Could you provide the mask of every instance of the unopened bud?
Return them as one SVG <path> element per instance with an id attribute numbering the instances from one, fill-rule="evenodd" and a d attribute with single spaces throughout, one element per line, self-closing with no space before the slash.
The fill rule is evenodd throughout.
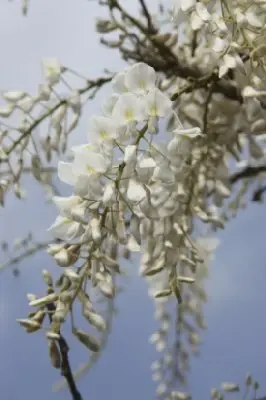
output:
<path id="1" fill-rule="evenodd" d="M 53 321 L 53 322 L 61 324 L 61 323 L 65 322 L 65 319 L 68 312 L 68 308 L 63 302 L 59 301 L 58 302 L 56 308 L 56 310 L 52 317 Z"/>
<path id="2" fill-rule="evenodd" d="M 58 298 L 58 294 L 54 293 L 52 293 L 44 297 L 34 300 L 29 303 L 30 306 L 36 307 L 40 306 L 44 306 L 50 303 L 55 302 Z"/>
<path id="3" fill-rule="evenodd" d="M 161 298 L 170 296 L 172 294 L 172 290 L 169 288 L 170 289 L 166 289 L 159 291 L 154 292 L 153 295 L 154 298 Z"/>
<path id="4" fill-rule="evenodd" d="M 27 332 L 30 333 L 34 332 L 40 329 L 41 327 L 41 325 L 36 321 L 29 319 L 17 319 L 17 321 L 20 325 L 24 327 Z"/>
<path id="5" fill-rule="evenodd" d="M 109 33 L 113 31 L 117 28 L 116 24 L 109 20 L 99 19 L 97 19 L 96 22 L 96 31 L 99 33 L 106 34 L 104 33 Z"/>
<path id="6" fill-rule="evenodd" d="M 100 291 L 108 298 L 113 298 L 115 294 L 115 290 L 114 285 L 110 282 L 102 281 L 104 282 L 99 283 L 98 286 Z"/>
<path id="7" fill-rule="evenodd" d="M 53 282 L 52 275 L 47 270 L 43 270 L 42 273 L 42 275 L 43 279 L 47 286 L 53 286 Z"/>
<path id="8" fill-rule="evenodd" d="M 55 341 L 51 340 L 48 343 L 49 353 L 50 359 L 53 367 L 57 369 L 59 369 L 61 366 L 61 357 L 60 352 L 57 345 Z"/>
<path id="9" fill-rule="evenodd" d="M 76 328 L 73 331 L 74 334 L 82 344 L 84 344 L 87 348 L 93 352 L 98 352 L 100 349 L 100 344 L 98 340 L 92 335 L 81 330 Z"/>
<path id="10" fill-rule="evenodd" d="M 225 382 L 221 384 L 222 391 L 223 390 L 227 392 L 238 392 L 239 390 L 239 385 L 234 383 L 229 382 Z"/>
<path id="11" fill-rule="evenodd" d="M 78 275 L 75 271 L 71 269 L 66 269 L 68 270 L 65 270 L 64 274 L 70 281 L 74 283 L 78 283 L 80 280 L 81 279 L 79 273 Z"/>
<path id="12" fill-rule="evenodd" d="M 84 317 L 87 319 L 90 324 L 100 331 L 105 331 L 106 329 L 106 323 L 102 316 L 89 310 L 86 306 L 83 312 Z"/>
<path id="13" fill-rule="evenodd" d="M 60 334 L 50 331 L 46 332 L 46 337 L 50 340 L 59 340 L 60 338 Z"/>
<path id="14" fill-rule="evenodd" d="M 54 258 L 58 265 L 62 267 L 67 267 L 71 265 L 72 265 L 72 261 L 71 257 L 68 252 L 64 247 L 63 249 L 58 252 L 54 255 Z"/>

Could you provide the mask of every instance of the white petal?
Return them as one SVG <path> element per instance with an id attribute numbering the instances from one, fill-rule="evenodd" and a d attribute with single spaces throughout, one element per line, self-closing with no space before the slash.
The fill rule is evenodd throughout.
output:
<path id="1" fill-rule="evenodd" d="M 204 24 L 204 22 L 200 16 L 195 12 L 193 11 L 191 15 L 191 26 L 192 30 L 196 31 L 200 29 Z"/>
<path id="2" fill-rule="evenodd" d="M 137 242 L 134 236 L 132 235 L 131 234 L 127 243 L 127 247 L 129 251 L 134 252 L 139 252 L 140 250 L 140 246 Z"/>
<path id="3" fill-rule="evenodd" d="M 62 240 L 71 240 L 76 237 L 80 236 L 83 232 L 84 230 L 81 224 L 77 222 L 73 222 L 73 221 L 65 217 L 58 216 L 55 221 L 53 225 L 47 230 L 51 232 L 52 232 L 54 236 Z"/>
<path id="4" fill-rule="evenodd" d="M 148 93 L 149 94 L 145 97 L 145 101 L 147 101 L 149 115 L 153 116 L 164 117 L 168 115 L 171 111 L 172 107 L 172 103 L 168 96 L 164 94 L 161 90 L 160 90 L 156 88 L 155 89 Z"/>
<path id="5" fill-rule="evenodd" d="M 87 223 L 88 212 L 88 208 L 87 203 L 88 202 L 84 201 L 71 208 L 70 213 L 72 219 L 83 224 Z"/>
<path id="6" fill-rule="evenodd" d="M 58 60 L 54 58 L 45 58 L 42 60 L 43 72 L 45 77 L 49 83 L 53 85 L 53 84 L 57 83 L 60 77 L 62 70 L 62 68 Z"/>
<path id="7" fill-rule="evenodd" d="M 17 106 L 25 112 L 27 113 L 31 111 L 36 103 L 36 98 L 35 98 L 28 96 L 20 100 L 17 104 Z"/>
<path id="8" fill-rule="evenodd" d="M 108 184 L 105 187 L 104 193 L 102 199 L 103 203 L 107 203 L 115 199 L 115 186 L 113 182 Z"/>
<path id="9" fill-rule="evenodd" d="M 62 196 L 54 196 L 52 200 L 54 200 L 53 201 L 57 207 L 61 215 L 62 215 L 65 213 L 69 213 L 73 207 L 74 207 L 83 201 L 82 200 L 79 196 L 60 197 Z"/>
<path id="10" fill-rule="evenodd" d="M 217 38 L 216 36 L 214 42 L 212 46 L 213 51 L 217 52 L 218 53 L 223 51 L 227 45 L 227 42 L 223 39 L 221 39 L 221 38 L 217 36 Z"/>
<path id="11" fill-rule="evenodd" d="M 125 85 L 129 91 L 140 94 L 145 92 L 154 88 L 156 79 L 156 74 L 154 69 L 146 64 L 142 62 L 135 64 L 131 67 L 128 70 L 125 77 Z"/>
<path id="12" fill-rule="evenodd" d="M 137 146 L 135 145 L 128 145 L 127 147 L 126 145 L 124 156 L 124 162 L 127 164 L 129 164 L 135 161 L 137 156 Z"/>
<path id="13" fill-rule="evenodd" d="M 116 75 L 112 80 L 112 85 L 114 90 L 119 93 L 123 93 L 127 92 L 127 89 L 125 85 L 125 72 L 121 72 L 117 74 Z"/>
<path id="14" fill-rule="evenodd" d="M 142 185 L 135 181 L 131 179 L 130 179 L 127 192 L 127 198 L 131 201 L 135 202 L 139 202 L 145 198 L 146 197 L 146 193 Z"/>
<path id="15" fill-rule="evenodd" d="M 196 12 L 203 21 L 206 22 L 210 20 L 211 16 L 207 9 L 205 5 L 200 2 L 197 2 L 195 6 Z"/>
<path id="16" fill-rule="evenodd" d="M 59 178 L 61 181 L 70 185 L 74 185 L 76 181 L 76 177 L 73 172 L 73 164 L 71 163 L 64 162 L 60 161 L 58 164 L 58 174 Z"/>
<path id="17" fill-rule="evenodd" d="M 156 163 L 153 158 L 149 157 L 150 158 L 144 158 L 140 160 L 139 165 L 140 168 L 152 168 L 156 166 Z"/>
<path id="18" fill-rule="evenodd" d="M 251 86 L 247 86 L 243 89 L 242 94 L 242 96 L 245 97 L 256 97 L 261 95 L 263 96 L 264 94 L 264 96 L 266 95 L 266 91 L 260 91 L 256 90 L 252 87 Z"/>
<path id="19" fill-rule="evenodd" d="M 196 2 L 196 0 L 181 0 L 180 3 L 180 7 L 183 12 L 187 12 L 187 13 L 195 6 Z"/>
<path id="20" fill-rule="evenodd" d="M 102 109 L 103 114 L 108 117 L 111 117 L 114 106 L 116 103 L 119 97 L 120 96 L 116 93 L 113 93 L 112 95 L 105 100 L 104 101 L 101 107 Z"/>
<path id="21" fill-rule="evenodd" d="M 90 141 L 99 140 L 103 140 L 109 138 L 114 138 L 117 136 L 117 132 L 118 128 L 114 120 L 108 117 L 102 116 L 94 116 L 90 118 L 89 119 L 88 127 L 89 133 L 89 139 Z"/>
<path id="22" fill-rule="evenodd" d="M 7 91 L 9 92 L 4 92 L 2 95 L 5 100 L 12 102 L 16 102 L 22 99 L 26 96 L 26 93 L 22 91 Z"/>
<path id="23" fill-rule="evenodd" d="M 94 151 L 87 147 L 80 148 L 80 150 L 76 150 L 74 164 L 73 163 L 74 174 L 82 174 L 86 175 L 87 174 L 104 173 L 107 169 L 110 164 L 110 160 L 105 156 Z"/>
<path id="24" fill-rule="evenodd" d="M 202 135 L 201 129 L 199 127 L 195 127 L 193 128 L 183 129 L 177 128 L 172 132 L 178 135 L 182 135 L 188 138 L 195 138 Z"/>
<path id="25" fill-rule="evenodd" d="M 143 100 L 132 93 L 126 93 L 121 95 L 115 105 L 113 110 L 112 117 L 116 120 L 117 124 L 123 125 L 133 121 L 142 121 L 147 118 L 147 114 L 146 105 Z"/>
<path id="26" fill-rule="evenodd" d="M 9 105 L 6 107 L 0 107 L 0 117 L 6 118 L 10 116 L 14 109 L 14 106 L 13 105 Z"/>

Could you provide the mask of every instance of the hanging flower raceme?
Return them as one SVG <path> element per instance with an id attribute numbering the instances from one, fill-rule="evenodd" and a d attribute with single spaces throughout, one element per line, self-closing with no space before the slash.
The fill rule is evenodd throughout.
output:
<path id="1" fill-rule="evenodd" d="M 57 334 L 58 324 L 63 323 L 76 297 L 84 304 L 83 314 L 89 322 L 99 330 L 105 329 L 105 322 L 91 307 L 89 300 L 91 294 L 94 290 L 108 298 L 112 298 L 116 295 L 115 275 L 120 273 L 119 260 L 119 247 L 126 258 L 132 252 L 142 252 L 140 272 L 149 282 L 151 295 L 157 301 L 164 301 L 173 296 L 182 301 L 182 288 L 192 282 L 191 265 L 196 266 L 200 261 L 191 237 L 192 231 L 192 218 L 206 215 L 214 224 L 219 225 L 219 216 L 216 210 L 205 209 L 197 188 L 197 180 L 193 181 L 191 176 L 201 168 L 200 162 L 205 158 L 204 138 L 199 127 L 184 128 L 173 110 L 173 104 L 167 93 L 160 90 L 156 85 L 156 74 L 153 68 L 143 63 L 137 63 L 117 75 L 112 82 L 115 91 L 102 105 L 102 115 L 90 117 L 88 123 L 88 143 L 72 147 L 73 158 L 71 162 L 60 161 L 58 165 L 59 180 L 73 187 L 73 194 L 68 197 L 55 196 L 53 200 L 60 214 L 48 230 L 62 243 L 50 246 L 48 250 L 59 266 L 64 267 L 64 271 L 58 283 L 58 292 L 51 295 L 56 305 L 56 311 L 49 335 Z M 155 143 L 168 117 L 174 117 L 174 123 L 169 133 L 171 137 L 164 143 Z M 77 338 L 93 352 L 100 348 L 93 338 L 75 328 Z M 41 305 L 51 302 L 50 297 L 40 299 Z M 49 70 L 51 75 L 50 79 L 55 79 L 57 70 L 53 72 Z M 78 268 L 72 266 L 80 261 Z M 86 280 L 91 285 L 83 285 Z M 39 304 L 37 299 L 34 304 Z"/>

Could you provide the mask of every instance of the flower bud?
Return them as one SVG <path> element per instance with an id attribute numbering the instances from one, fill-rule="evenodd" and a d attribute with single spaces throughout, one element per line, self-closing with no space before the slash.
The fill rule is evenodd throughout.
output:
<path id="1" fill-rule="evenodd" d="M 106 330 L 106 323 L 104 319 L 99 314 L 92 312 L 89 308 L 85 307 L 83 313 L 84 317 L 88 320 L 88 322 L 92 325 L 97 329 L 102 332 Z"/>
<path id="2" fill-rule="evenodd" d="M 42 273 L 42 275 L 43 279 L 47 286 L 53 286 L 53 282 L 52 275 L 47 270 L 43 270 Z"/>
<path id="3" fill-rule="evenodd" d="M 74 283 L 78 283 L 80 280 L 81 279 L 79 273 L 78 275 L 75 271 L 71 269 L 66 269 L 68 270 L 65 270 L 64 274 L 70 281 Z"/>
<path id="4" fill-rule="evenodd" d="M 61 355 L 57 345 L 55 341 L 53 340 L 49 340 L 48 344 L 49 352 L 50 359 L 53 367 L 57 369 L 60 369 L 61 365 Z"/>
<path id="5" fill-rule="evenodd" d="M 29 319 L 17 319 L 17 321 L 20 325 L 24 327 L 27 332 L 30 333 L 34 332 L 40 329 L 41 327 L 41 325 L 36 321 Z"/>
<path id="6" fill-rule="evenodd" d="M 46 337 L 50 340 L 59 340 L 60 338 L 60 334 L 56 333 L 52 331 L 48 331 L 47 333 L 46 331 Z"/>
<path id="7" fill-rule="evenodd" d="M 58 298 L 58 294 L 54 293 L 52 293 L 44 297 L 34 300 L 29 303 L 30 306 L 37 307 L 44 306 L 50 303 L 55 302 Z"/>
<path id="8" fill-rule="evenodd" d="M 80 329 L 75 328 L 73 331 L 74 334 L 82 344 L 84 344 L 87 348 L 93 352 L 98 352 L 100 349 L 100 344 L 98 340 L 92 335 L 83 331 Z"/>
<path id="9" fill-rule="evenodd" d="M 7 101 L 12 103 L 16 103 L 18 101 L 23 99 L 26 95 L 26 93 L 22 91 L 7 91 L 2 94 L 2 97 Z"/>
<path id="10" fill-rule="evenodd" d="M 54 258 L 58 265 L 62 267 L 67 267 L 73 264 L 73 259 L 70 255 L 68 251 L 64 248 L 58 252 L 54 255 Z"/>
<path id="11" fill-rule="evenodd" d="M 57 304 L 55 313 L 54 313 L 52 318 L 53 322 L 61 324 L 61 323 L 65 322 L 65 319 L 69 309 L 68 308 L 62 301 L 58 301 Z"/>
<path id="12" fill-rule="evenodd" d="M 48 247 L 47 252 L 52 255 L 54 256 L 57 253 L 64 248 L 64 245 L 58 244 L 49 244 Z"/>
<path id="13" fill-rule="evenodd" d="M 113 31 L 117 28 L 116 24 L 109 20 L 106 20 L 98 18 L 96 21 L 96 31 L 99 33 L 106 34 L 104 33 L 109 33 Z"/>
<path id="14" fill-rule="evenodd" d="M 238 392 L 239 390 L 239 385 L 237 384 L 232 383 L 228 382 L 225 382 L 221 384 L 222 391 L 223 390 L 227 392 Z"/>

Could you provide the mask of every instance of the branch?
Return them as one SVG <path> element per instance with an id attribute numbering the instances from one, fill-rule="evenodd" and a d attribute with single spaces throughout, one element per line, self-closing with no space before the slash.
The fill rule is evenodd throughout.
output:
<path id="1" fill-rule="evenodd" d="M 255 191 L 252 197 L 252 201 L 255 202 L 261 202 L 263 200 L 262 197 L 264 193 L 265 191 L 266 193 L 266 185 L 264 186 L 263 186 Z"/>
<path id="2" fill-rule="evenodd" d="M 49 243 L 50 245 L 51 241 L 48 242 L 46 242 L 38 243 L 26 250 L 17 256 L 12 257 L 4 263 L 2 264 L 0 264 L 0 272 L 1 272 L 6 268 L 14 264 L 16 264 L 20 262 L 26 258 L 33 255 L 39 251 L 46 249 Z"/>
<path id="3" fill-rule="evenodd" d="M 82 376 L 89 370 L 91 369 L 91 367 L 97 363 L 103 351 L 107 344 L 110 332 L 111 332 L 113 318 L 115 311 L 114 299 L 109 299 L 108 301 L 108 305 L 106 313 L 107 317 L 106 321 L 107 327 L 106 325 L 106 330 L 103 334 L 102 338 L 101 339 L 101 351 L 96 353 L 92 354 L 87 362 L 83 364 L 73 373 L 73 377 L 75 381 Z M 53 391 L 56 392 L 61 390 L 65 388 L 65 380 L 63 380 L 53 385 Z"/>
<path id="4" fill-rule="evenodd" d="M 45 111 L 39 118 L 35 120 L 32 124 L 22 135 L 18 137 L 6 151 L 7 155 L 11 154 L 22 141 L 29 136 L 36 127 L 40 125 L 40 123 L 50 116 L 51 115 L 60 107 L 65 104 L 67 104 L 68 98 L 63 98 L 65 99 L 62 99 L 56 104 L 51 108 Z M 88 81 L 86 86 L 78 90 L 78 91 L 80 95 L 85 93 L 92 89 L 98 88 L 98 89 L 102 87 L 105 83 L 107 83 L 111 81 L 112 77 L 108 77 L 106 78 L 100 78 L 93 81 Z"/>
<path id="5" fill-rule="evenodd" d="M 147 20 L 147 25 L 148 29 L 152 35 L 157 33 L 157 29 L 154 26 L 152 22 L 152 19 L 145 2 L 145 0 L 139 0 L 140 3 L 143 11 L 143 13 Z"/>
<path id="6" fill-rule="evenodd" d="M 174 54 L 170 47 L 160 41 L 156 35 L 151 35 L 147 27 L 135 18 L 124 9 L 117 0 L 109 0 L 109 5 L 110 13 L 113 8 L 115 8 L 120 11 L 122 16 L 130 21 L 132 25 L 138 29 L 150 42 L 159 53 L 163 61 L 163 65 L 156 65 L 156 60 L 141 60 L 154 67 L 157 72 L 163 72 L 167 76 L 171 75 L 171 76 L 175 75 L 178 77 L 191 80 L 191 84 L 187 89 L 187 93 L 198 88 L 205 87 L 209 83 L 214 83 L 213 92 L 220 93 L 230 99 L 243 103 L 243 98 L 239 89 L 235 84 L 225 79 L 221 80 L 218 75 L 218 72 L 214 72 L 206 76 L 202 76 L 202 72 L 196 67 L 192 67 L 181 63 L 176 54 Z M 171 100 L 176 100 L 180 93 L 177 93 L 172 96 Z M 146 54 L 149 55 L 148 48 Z"/>
<path id="7" fill-rule="evenodd" d="M 68 355 L 69 347 L 66 341 L 60 332 L 60 339 L 57 341 L 59 346 L 61 357 L 61 372 L 62 376 L 66 379 L 70 392 L 72 396 L 73 400 L 83 400 L 82 396 L 79 391 L 76 385 L 70 365 Z M 55 303 L 51 303 L 47 305 L 47 308 L 49 312 L 49 317 L 51 324 L 52 322 L 52 314 L 55 312 L 56 308 L 54 304 Z"/>
<path id="8" fill-rule="evenodd" d="M 237 182 L 242 179 L 245 179 L 255 177 L 260 174 L 266 172 L 266 165 L 261 165 L 263 166 L 253 167 L 249 166 L 238 172 L 234 174 L 230 177 L 230 182 L 233 184 Z"/>

